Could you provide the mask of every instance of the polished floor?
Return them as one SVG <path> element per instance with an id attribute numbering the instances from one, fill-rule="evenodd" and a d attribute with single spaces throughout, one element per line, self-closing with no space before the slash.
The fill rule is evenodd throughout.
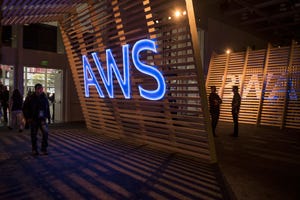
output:
<path id="1" fill-rule="evenodd" d="M 28 129 L 20 133 L 16 130 L 9 130 L 5 127 L 0 127 L 0 199 L 95 199 L 201 199 L 223 199 L 260 200 L 300 199 L 300 130 L 281 130 L 277 128 L 263 127 L 256 127 L 252 125 L 240 125 L 240 137 L 236 138 L 231 137 L 232 123 L 219 123 L 217 130 L 218 137 L 214 138 L 218 157 L 218 165 L 211 165 L 200 160 L 171 152 L 160 150 L 147 145 L 142 145 L 129 141 L 114 139 L 87 131 L 82 124 L 59 124 L 50 126 L 49 149 L 49 156 L 31 156 L 30 138 Z"/>
<path id="2" fill-rule="evenodd" d="M 136 144 L 130 141 L 119 140 L 88 132 L 82 125 L 68 124 L 50 126 L 49 149 L 49 156 L 31 156 L 29 129 L 20 133 L 16 130 L 9 131 L 6 127 L 2 127 L 0 131 L 0 199 L 48 199 L 89 199 L 115 199 L 119 200 L 134 199 L 231 199 L 217 167 L 193 158 L 171 152 L 164 151 L 145 145 Z"/>

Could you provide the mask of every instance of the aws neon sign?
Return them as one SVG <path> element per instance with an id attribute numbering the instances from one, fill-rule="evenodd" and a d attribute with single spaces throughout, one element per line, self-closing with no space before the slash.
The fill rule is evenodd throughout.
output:
<path id="1" fill-rule="evenodd" d="M 114 74 L 121 89 L 125 99 L 130 99 L 131 97 L 130 67 L 129 54 L 129 45 L 127 44 L 122 46 L 123 68 L 123 77 L 121 74 L 110 49 L 106 49 L 106 65 L 107 67 L 106 74 L 98 58 L 96 53 L 92 53 L 93 60 L 97 68 L 109 98 L 114 98 L 114 94 L 113 75 Z M 156 66 L 152 66 L 144 63 L 140 60 L 140 56 L 141 52 L 146 51 L 151 51 L 157 53 L 155 42 L 151 40 L 147 39 L 142 39 L 135 43 L 132 49 L 132 60 L 134 65 L 136 69 L 142 73 L 152 77 L 155 79 L 157 86 L 156 90 L 148 90 L 144 88 L 141 84 L 138 87 L 139 94 L 144 98 L 150 100 L 159 100 L 163 98 L 166 92 L 166 84 L 162 73 L 158 70 Z M 84 81 L 85 97 L 90 97 L 89 91 L 90 87 L 95 87 L 98 93 L 99 97 L 105 98 L 104 94 L 100 86 L 96 76 L 93 71 L 89 62 L 86 55 L 82 56 L 83 67 Z"/>

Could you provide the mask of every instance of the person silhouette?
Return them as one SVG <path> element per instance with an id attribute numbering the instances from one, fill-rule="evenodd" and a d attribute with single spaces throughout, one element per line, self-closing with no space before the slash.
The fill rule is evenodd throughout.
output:
<path id="1" fill-rule="evenodd" d="M 221 98 L 219 96 L 216 92 L 216 86 L 211 86 L 211 92 L 209 96 L 209 101 L 210 111 L 209 109 L 211 116 L 211 123 L 213 135 L 216 137 L 217 136 L 215 132 L 218 123 L 220 112 L 220 106 L 222 102 Z"/>
<path id="2" fill-rule="evenodd" d="M 238 86 L 233 86 L 232 91 L 233 91 L 232 108 L 232 114 L 234 125 L 234 131 L 233 135 L 234 137 L 238 137 L 238 119 L 239 113 L 241 102 L 241 98 L 239 93 L 238 92 Z"/>
<path id="3" fill-rule="evenodd" d="M 41 151 L 43 155 L 48 155 L 47 149 L 48 145 L 48 125 L 46 121 L 50 116 L 49 103 L 45 93 L 43 91 L 43 86 L 39 83 L 35 85 L 35 92 L 31 95 L 28 106 L 29 106 L 28 119 L 28 120 L 30 124 L 31 132 L 32 154 L 34 155 L 38 155 L 37 140 L 37 134 L 39 129 L 41 130 L 42 134 L 42 136 Z"/>

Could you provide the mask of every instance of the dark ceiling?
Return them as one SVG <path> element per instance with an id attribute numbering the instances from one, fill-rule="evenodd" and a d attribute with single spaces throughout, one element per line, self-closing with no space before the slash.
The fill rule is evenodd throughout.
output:
<path id="1" fill-rule="evenodd" d="M 1 25 L 24 24 L 31 24 L 45 22 L 52 22 L 57 21 L 63 18 L 65 14 L 71 12 L 75 7 L 75 6 L 85 2 L 87 0 L 0 0 L 1 6 Z"/>
<path id="2" fill-rule="evenodd" d="M 207 22 L 208 17 L 216 19 L 230 25 L 248 32 L 275 45 L 290 45 L 292 40 L 300 41 L 300 0 L 205 0 L 195 0 L 195 5 L 201 26 L 205 27 Z"/>
<path id="3" fill-rule="evenodd" d="M 290 45 L 292 40 L 300 41 L 300 0 L 194 0 L 194 4 L 197 16 L 200 20 L 199 22 L 202 27 L 207 27 L 207 18 L 213 18 L 235 27 L 246 31 L 256 36 L 276 45 Z M 30 1 L 26 0 L 1 0 L 2 17 L 1 21 L 2 25 L 40 23 L 38 22 L 56 21 L 62 18 L 64 14 L 70 12 L 74 6 L 87 1 L 85 0 L 53 0 L 49 1 L 41 0 Z M 179 2 L 174 0 L 174 3 Z"/>

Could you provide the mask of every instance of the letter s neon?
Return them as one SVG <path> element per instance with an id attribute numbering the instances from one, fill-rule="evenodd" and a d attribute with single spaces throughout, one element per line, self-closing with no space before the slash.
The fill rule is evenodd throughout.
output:
<path id="1" fill-rule="evenodd" d="M 155 42 L 146 38 L 135 43 L 132 50 L 132 56 L 133 62 L 136 68 L 141 72 L 148 75 L 153 77 L 157 82 L 158 85 L 156 90 L 148 90 L 144 89 L 141 85 L 138 86 L 140 94 L 142 97 L 150 100 L 159 100 L 163 98 L 165 94 L 166 90 L 166 85 L 162 73 L 154 66 L 147 65 L 141 62 L 139 58 L 140 51 L 141 52 L 146 50 L 150 50 L 156 53 L 157 53 Z"/>

